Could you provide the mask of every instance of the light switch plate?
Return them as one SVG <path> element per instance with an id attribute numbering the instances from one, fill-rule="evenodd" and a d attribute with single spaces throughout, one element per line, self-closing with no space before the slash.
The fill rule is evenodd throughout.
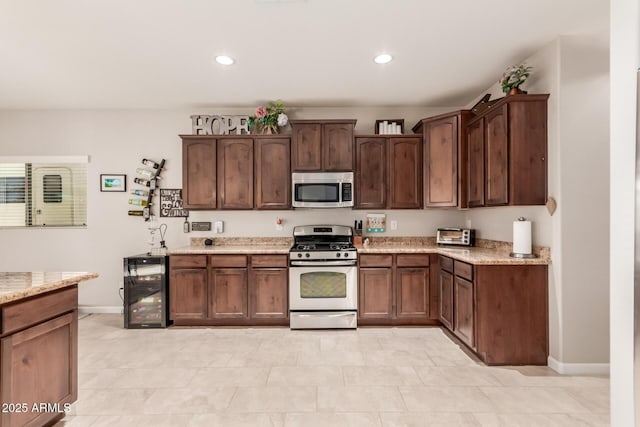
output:
<path id="1" fill-rule="evenodd" d="M 224 229 L 224 225 L 223 221 L 215 221 L 214 225 L 214 229 L 215 233 L 223 233 Z"/>
<path id="2" fill-rule="evenodd" d="M 195 222 L 195 221 L 191 223 L 191 230 L 194 231 L 210 231 L 211 229 L 211 222 Z"/>

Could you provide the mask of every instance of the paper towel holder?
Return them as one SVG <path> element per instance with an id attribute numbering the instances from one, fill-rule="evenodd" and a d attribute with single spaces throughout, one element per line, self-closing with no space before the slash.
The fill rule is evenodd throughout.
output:
<path id="1" fill-rule="evenodd" d="M 532 253 L 519 253 L 511 252 L 509 255 L 510 257 L 520 259 L 528 259 L 535 258 L 539 257 L 536 254 Z M 525 221 L 525 217 L 520 217 L 519 216 L 518 221 Z"/>

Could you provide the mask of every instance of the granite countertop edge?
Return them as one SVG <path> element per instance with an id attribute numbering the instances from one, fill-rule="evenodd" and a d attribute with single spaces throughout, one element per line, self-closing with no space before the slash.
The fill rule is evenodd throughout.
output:
<path id="1" fill-rule="evenodd" d="M 45 273 L 33 272 L 0 272 L 0 304 L 4 304 L 17 301 L 26 298 L 67 287 L 72 286 L 82 281 L 93 279 L 98 277 L 98 273 L 80 272 L 49 272 Z M 37 275 L 42 275 L 43 278 L 42 282 L 35 283 L 26 278 L 26 274 Z"/>

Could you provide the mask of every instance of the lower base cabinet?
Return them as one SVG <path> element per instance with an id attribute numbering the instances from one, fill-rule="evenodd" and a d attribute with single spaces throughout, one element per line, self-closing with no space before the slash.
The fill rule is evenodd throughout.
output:
<path id="1" fill-rule="evenodd" d="M 289 325 L 288 294 L 288 255 L 220 255 L 172 255 L 170 262 L 170 317 L 175 325 L 226 325 L 230 326 L 265 325 Z"/>
<path id="2" fill-rule="evenodd" d="M 0 400 L 2 404 L 2 412 L 0 416 L 0 427 L 32 425 L 37 426 L 49 424 L 64 416 L 65 411 L 77 398 L 77 353 L 78 334 L 77 287 L 49 293 L 25 301 L 1 307 L 3 321 L 0 342 Z"/>
<path id="3" fill-rule="evenodd" d="M 474 352 L 487 365 L 546 365 L 548 356 L 548 308 L 547 265 L 472 265 L 439 255 L 440 310 L 440 317 L 442 324 Z"/>
<path id="4" fill-rule="evenodd" d="M 358 325 L 438 325 L 437 314 L 433 314 L 432 303 L 433 286 L 430 275 L 432 270 L 430 266 L 435 258 L 429 254 L 361 254 L 359 260 L 360 266 L 359 270 L 358 319 Z"/>

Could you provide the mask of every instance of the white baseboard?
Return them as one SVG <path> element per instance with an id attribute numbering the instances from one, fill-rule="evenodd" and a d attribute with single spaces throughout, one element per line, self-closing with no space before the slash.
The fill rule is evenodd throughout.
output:
<path id="1" fill-rule="evenodd" d="M 550 356 L 548 358 L 548 366 L 555 371 L 561 374 L 568 375 L 609 375 L 610 371 L 610 363 L 563 363 Z"/>
<path id="2" fill-rule="evenodd" d="M 79 314 L 123 314 L 123 306 L 79 306 L 78 310 Z"/>

